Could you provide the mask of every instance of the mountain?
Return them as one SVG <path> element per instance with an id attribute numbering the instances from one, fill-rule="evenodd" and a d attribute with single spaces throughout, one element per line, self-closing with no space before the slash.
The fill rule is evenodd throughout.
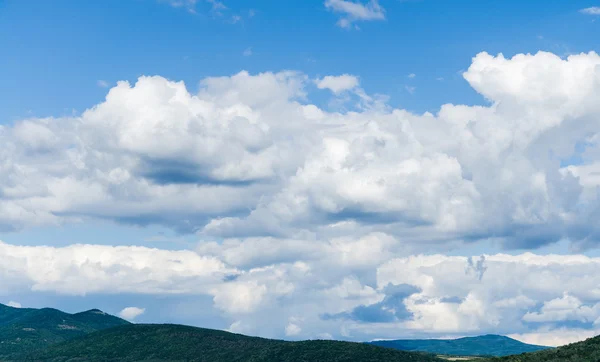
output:
<path id="1" fill-rule="evenodd" d="M 476 362 L 596 362 L 600 361 L 600 335 L 587 340 L 555 348 L 532 353 L 479 360 Z"/>
<path id="2" fill-rule="evenodd" d="M 290 342 L 252 337 L 221 331 L 177 325 L 126 325 L 89 334 L 79 338 L 51 346 L 43 350 L 18 359 L 20 360 L 61 362 L 59 361 L 124 361 L 167 361 L 248 362 L 317 362 L 322 361 L 333 362 L 350 361 L 373 362 L 377 361 L 394 362 L 443 362 L 432 355 L 413 352 L 407 352 L 384 348 L 362 343 L 316 340 L 312 341 Z"/>
<path id="3" fill-rule="evenodd" d="M 550 348 L 548 347 L 526 344 L 508 337 L 496 335 L 486 335 L 475 337 L 468 337 L 451 340 L 427 339 L 429 340 L 398 340 L 376 341 L 370 342 L 370 344 L 407 351 L 419 351 L 447 355 L 470 356 L 504 356 L 542 350 Z"/>
<path id="4" fill-rule="evenodd" d="M 4 358 L 27 351 L 28 352 L 44 348 L 52 344 L 62 342 L 85 334 L 112 327 L 129 324 L 129 322 L 95 309 L 75 314 L 70 314 L 54 309 L 46 308 L 42 309 L 14 308 L 0 304 L 0 358 Z"/>

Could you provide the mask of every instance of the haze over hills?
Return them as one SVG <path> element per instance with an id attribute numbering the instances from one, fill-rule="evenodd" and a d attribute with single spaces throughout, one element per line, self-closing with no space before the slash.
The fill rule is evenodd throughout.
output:
<path id="1" fill-rule="evenodd" d="M 495 335 L 482 335 L 484 336 L 468 337 L 450 340 L 433 339 L 417 340 L 390 340 L 372 341 L 371 344 L 406 351 L 418 351 L 448 355 L 473 356 L 504 356 L 548 349 L 549 347 L 527 344 L 505 336 Z"/>
<path id="2" fill-rule="evenodd" d="M 67 313 L 51 308 L 36 309 L 26 308 L 14 308 L 0 304 L 0 358 L 4 358 L 26 351 L 33 351 L 96 331 L 117 326 L 130 324 L 129 322 L 96 309 L 74 314 Z"/>

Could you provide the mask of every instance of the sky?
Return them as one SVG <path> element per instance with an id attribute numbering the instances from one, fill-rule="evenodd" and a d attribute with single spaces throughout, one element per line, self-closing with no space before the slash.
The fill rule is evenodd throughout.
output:
<path id="1" fill-rule="evenodd" d="M 449 338 L 493 333 L 507 335 L 532 344 L 560 345 L 600 334 L 600 193 L 600 5 L 597 1 L 335 0 L 125 0 L 79 1 L 0 0 L 0 303 L 23 307 L 53 307 L 72 312 L 98 308 L 135 322 L 188 324 L 259 336 L 292 340 L 321 338 L 357 341 L 399 338 Z"/>

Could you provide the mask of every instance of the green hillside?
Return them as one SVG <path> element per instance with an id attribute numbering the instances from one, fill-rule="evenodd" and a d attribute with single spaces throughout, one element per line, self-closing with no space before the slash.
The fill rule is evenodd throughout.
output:
<path id="1" fill-rule="evenodd" d="M 325 361 L 330 362 L 348 361 L 425 362 L 442 361 L 431 355 L 412 352 L 405 352 L 359 343 L 332 341 L 315 341 L 289 342 L 252 337 L 220 331 L 177 325 L 127 325 L 89 334 L 80 338 L 53 346 L 20 360 L 67 361 L 157 361 L 256 362 L 309 362 Z"/>
<path id="2" fill-rule="evenodd" d="M 490 358 L 480 362 L 564 362 L 596 362 L 600 361 L 600 336 L 599 336 L 583 341 L 552 349 L 537 352 L 498 358 Z"/>
<path id="3" fill-rule="evenodd" d="M 70 314 L 54 309 L 47 308 L 41 309 L 27 309 L 13 308 L 0 304 L 0 358 L 6 358 L 15 354 L 44 348 L 52 344 L 61 342 L 103 329 L 128 324 L 125 320 L 106 314 L 98 310 L 92 310 L 75 314 Z"/>
<path id="4" fill-rule="evenodd" d="M 526 344 L 505 336 L 493 335 L 484 335 L 482 336 L 461 338 L 452 340 L 429 339 L 425 340 L 397 340 L 377 341 L 369 342 L 375 345 L 407 351 L 419 351 L 446 355 L 469 356 L 505 356 L 548 349 L 548 347 Z"/>

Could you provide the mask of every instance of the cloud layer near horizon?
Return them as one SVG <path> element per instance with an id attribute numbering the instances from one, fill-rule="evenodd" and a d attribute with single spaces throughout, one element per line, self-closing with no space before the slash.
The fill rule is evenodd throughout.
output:
<path id="1" fill-rule="evenodd" d="M 377 257 L 360 258 L 362 249 L 355 244 L 374 245 L 386 236 L 374 234 L 365 241 L 338 243 L 336 251 L 326 250 L 334 246 L 322 246 L 318 253 L 299 256 L 296 261 L 267 262 L 257 254 L 280 240 L 248 240 L 247 244 L 256 246 L 255 254 L 246 249 L 214 245 L 210 254 L 201 248 L 197 251 L 170 251 L 140 247 L 77 245 L 62 248 L 16 246 L 0 243 L 0 287 L 3 296 L 26 292 L 50 292 L 65 295 L 110 295 L 125 293 L 150 296 L 171 295 L 194 295 L 212 297 L 215 314 L 222 313 L 231 331 L 275 337 L 314 338 L 332 337 L 356 340 L 379 338 L 440 337 L 490 333 L 511 334 L 524 341 L 545 344 L 562 344 L 590 336 L 600 329 L 600 259 L 577 255 L 568 256 L 524 254 L 514 255 L 499 254 L 482 256 L 479 260 L 465 257 L 437 255 L 398 256 L 391 253 L 382 253 Z M 131 320 L 143 313 L 144 309 L 136 307 L 123 310 L 121 315 Z M 344 246 L 355 255 L 342 252 Z"/>
<path id="2" fill-rule="evenodd" d="M 107 93 L 105 101 L 74 117 L 24 119 L 0 130 L 0 229 L 11 230 L 100 219 L 127 224 L 162 225 L 184 233 L 196 232 L 200 240 L 197 250 L 177 252 L 142 248 L 75 245 L 65 248 L 0 245 L 4 260 L 0 264 L 0 286 L 6 291 L 22 288 L 68 294 L 132 292 L 144 294 L 195 294 L 212 297 L 215 308 L 231 318 L 231 330 L 258 334 L 262 325 L 298 338 L 331 335 L 352 338 L 398 336 L 399 330 L 411 336 L 457 334 L 491 330 L 539 336 L 566 326 L 586 332 L 596 327 L 599 296 L 596 285 L 597 260 L 576 256 L 563 259 L 526 254 L 515 257 L 497 255 L 479 259 L 409 255 L 433 250 L 440 252 L 456 246 L 492 239 L 507 248 L 532 248 L 566 239 L 576 251 L 597 245 L 600 102 L 600 57 L 594 53 L 574 55 L 564 59 L 548 52 L 510 57 L 477 54 L 463 78 L 489 102 L 484 106 L 443 104 L 437 114 L 414 114 L 388 105 L 384 96 L 370 95 L 360 86 L 359 77 L 346 74 L 310 80 L 306 74 L 290 71 L 252 75 L 247 72 L 203 79 L 199 93 L 191 94 L 183 83 L 159 77 L 140 77 L 134 85 L 121 81 Z M 330 90 L 339 109 L 323 109 L 310 102 L 310 95 L 319 89 Z M 526 284 L 530 275 L 544 282 Z M 563 306 L 575 306 L 571 314 Z"/>

